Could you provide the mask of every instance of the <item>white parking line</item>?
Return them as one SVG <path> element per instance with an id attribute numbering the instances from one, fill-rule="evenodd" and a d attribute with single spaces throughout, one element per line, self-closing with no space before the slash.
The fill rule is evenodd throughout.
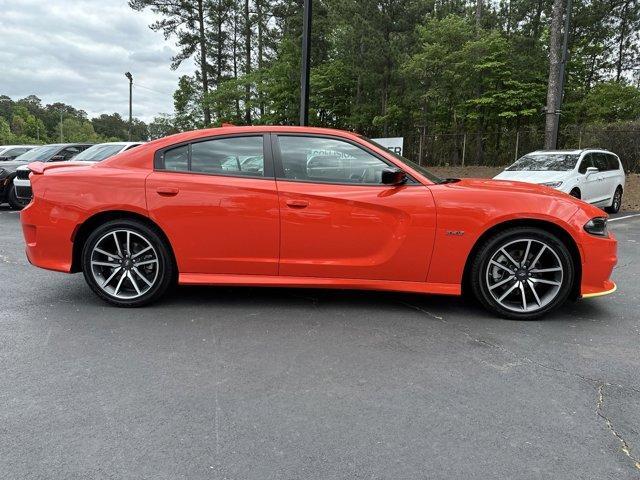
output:
<path id="1" fill-rule="evenodd" d="M 632 214 L 620 217 L 612 218 L 609 219 L 608 222 L 613 222 L 627 219 L 640 216 L 640 213 L 636 213 L 638 214 Z"/>

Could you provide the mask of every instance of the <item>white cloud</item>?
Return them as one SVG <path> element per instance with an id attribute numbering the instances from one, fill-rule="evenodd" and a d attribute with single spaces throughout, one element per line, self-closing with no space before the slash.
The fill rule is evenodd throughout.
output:
<path id="1" fill-rule="evenodd" d="M 107 113 L 118 112 L 124 116 L 128 116 L 128 82 L 123 73 L 130 70 L 134 78 L 133 110 L 135 116 L 147 121 L 159 113 L 170 113 L 173 109 L 172 95 L 180 75 L 193 73 L 192 62 L 187 62 L 176 71 L 170 69 L 171 57 L 175 54 L 171 40 L 165 41 L 161 32 L 153 32 L 148 27 L 156 18 L 148 11 L 138 12 L 131 9 L 125 0 L 0 0 L 0 93 L 16 99 L 32 94 L 41 98 L 45 104 L 60 101 L 84 110 L 91 116 Z"/>

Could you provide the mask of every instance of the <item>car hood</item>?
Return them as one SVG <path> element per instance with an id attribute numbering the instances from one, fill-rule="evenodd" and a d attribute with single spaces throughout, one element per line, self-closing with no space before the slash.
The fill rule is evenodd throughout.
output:
<path id="1" fill-rule="evenodd" d="M 571 171 L 509 171 L 505 170 L 493 178 L 496 180 L 508 180 L 532 183 L 541 183 L 559 181 L 563 181 L 571 175 Z"/>
<path id="2" fill-rule="evenodd" d="M 583 203 L 578 200 L 566 194 L 552 188 L 541 185 L 517 181 L 494 179 L 475 179 L 470 178 L 463 179 L 458 182 L 450 184 L 452 186 L 458 186 L 462 188 L 471 188 L 475 190 L 485 190 L 489 192 L 495 192 L 499 191 L 503 192 L 536 195 L 553 196 L 577 203 Z"/>

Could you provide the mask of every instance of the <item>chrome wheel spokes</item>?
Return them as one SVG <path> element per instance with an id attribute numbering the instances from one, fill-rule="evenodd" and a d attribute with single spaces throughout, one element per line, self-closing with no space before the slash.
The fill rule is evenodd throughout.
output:
<path id="1" fill-rule="evenodd" d="M 512 241 L 499 247 L 492 255 L 487 265 L 485 277 L 486 286 L 490 294 L 499 305 L 511 311 L 524 312 L 534 312 L 543 308 L 551 303 L 557 296 L 563 283 L 564 273 L 560 258 L 552 246 L 541 240 L 530 238 L 525 238 Z"/>
<path id="2" fill-rule="evenodd" d="M 159 257 L 154 247 L 145 237 L 135 231 L 126 229 L 119 229 L 106 234 L 98 240 L 91 253 L 91 272 L 96 283 L 104 292 L 111 296 L 121 299 L 135 299 L 147 293 L 155 284 L 159 277 Z"/>

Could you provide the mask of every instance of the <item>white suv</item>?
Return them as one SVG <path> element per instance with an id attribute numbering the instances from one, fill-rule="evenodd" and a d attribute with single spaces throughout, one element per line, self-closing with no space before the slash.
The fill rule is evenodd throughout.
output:
<path id="1" fill-rule="evenodd" d="M 617 213 L 620 208 L 625 185 L 625 174 L 618 156 L 606 150 L 592 149 L 580 150 L 546 150 L 536 151 L 523 156 L 494 178 L 500 180 L 509 180 L 540 184 L 551 187 L 603 208 L 610 213 Z"/>

